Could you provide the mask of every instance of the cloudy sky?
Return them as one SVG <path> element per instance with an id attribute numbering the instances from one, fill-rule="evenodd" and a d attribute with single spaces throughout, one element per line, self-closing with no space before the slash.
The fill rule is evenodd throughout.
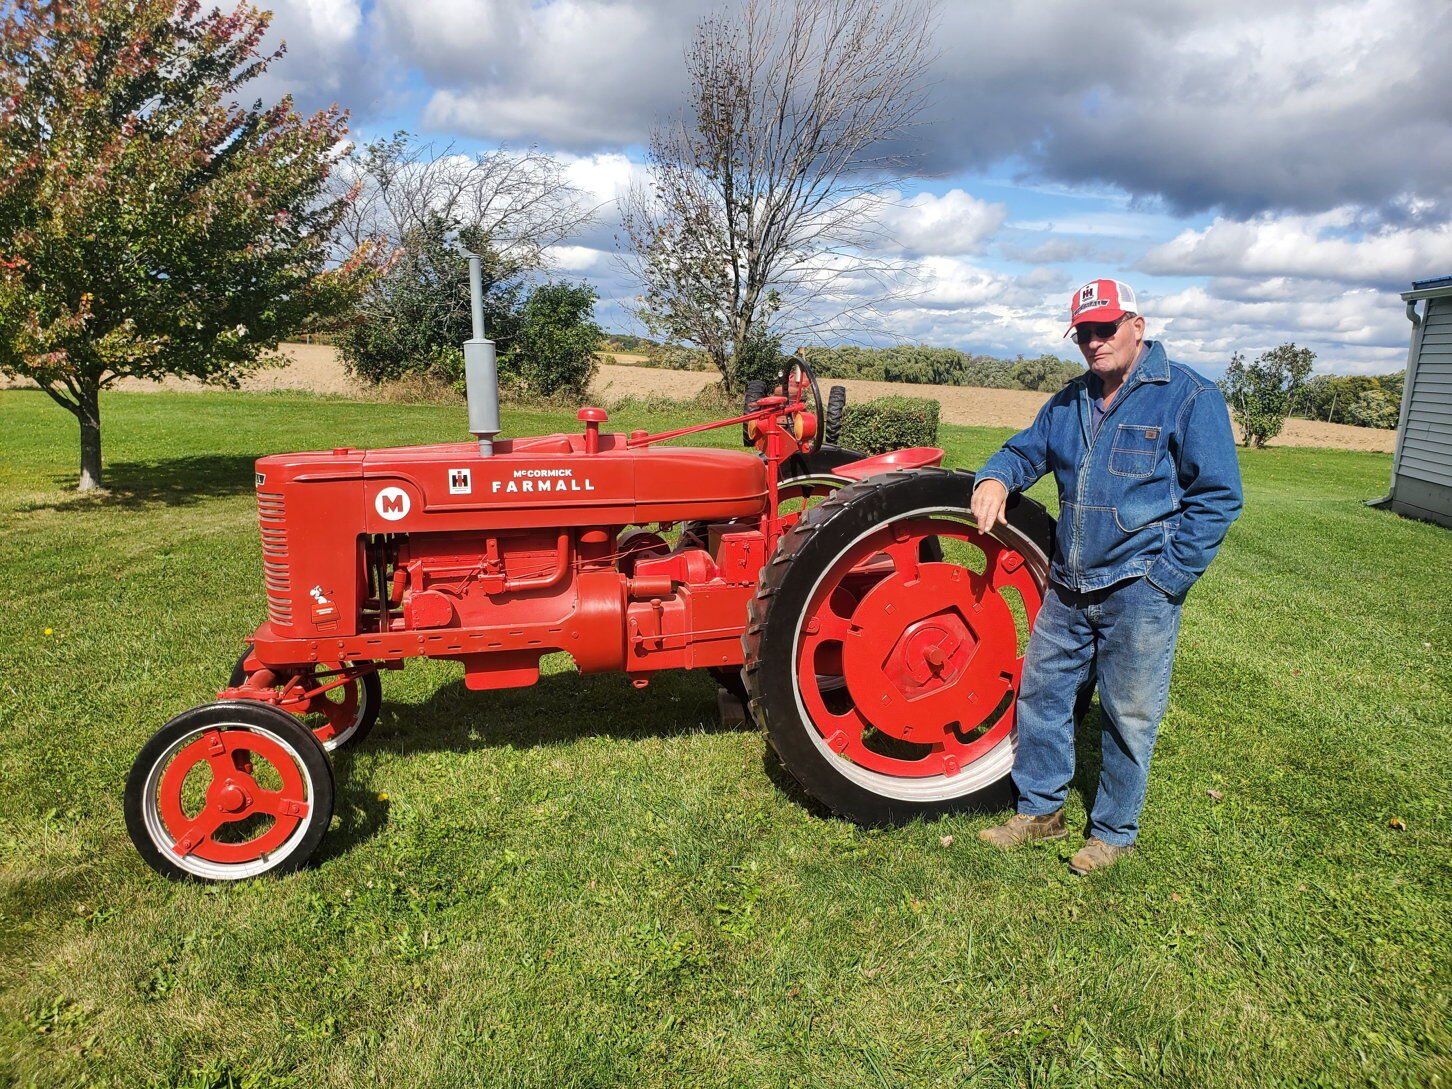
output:
<path id="1" fill-rule="evenodd" d="M 1078 354 L 1062 339 L 1070 290 L 1089 277 L 1115 276 L 1135 286 L 1151 329 L 1179 359 L 1219 375 L 1237 348 L 1251 355 L 1289 340 L 1314 348 L 1320 372 L 1378 373 L 1403 367 L 1410 327 L 1397 294 L 1415 280 L 1452 274 L 1452 5 L 1385 0 L 1199 0 L 941 1 L 928 108 L 907 139 L 918 173 L 884 220 L 896 253 L 915 273 L 916 293 L 889 306 L 875 343 L 908 341 L 994 354 Z M 337 101 L 351 110 L 354 135 L 367 140 L 403 128 L 459 150 L 537 146 L 567 162 L 570 178 L 602 207 L 596 226 L 555 253 L 556 274 L 590 281 L 603 296 L 598 315 L 607 329 L 638 332 L 624 310 L 636 292 L 615 259 L 614 198 L 639 170 L 650 127 L 680 109 L 686 94 L 683 49 L 696 21 L 720 5 L 702 0 L 274 0 L 273 38 L 288 45 L 260 93 L 290 92 L 305 109 Z"/>

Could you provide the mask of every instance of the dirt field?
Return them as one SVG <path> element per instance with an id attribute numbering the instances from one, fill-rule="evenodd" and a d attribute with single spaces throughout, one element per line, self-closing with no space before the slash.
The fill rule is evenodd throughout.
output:
<path id="1" fill-rule="evenodd" d="M 935 398 L 941 403 L 941 419 L 956 424 L 1020 428 L 1028 424 L 1048 394 L 1021 391 L 842 380 L 851 400 L 864 400 L 891 394 Z M 319 345 L 285 344 L 282 350 L 288 361 L 285 367 L 265 370 L 242 384 L 247 391 L 300 390 L 345 394 L 365 392 L 344 374 L 333 347 Z M 716 379 L 710 373 L 668 370 L 618 364 L 602 366 L 594 388 L 600 400 L 614 400 L 629 395 L 661 394 L 675 398 L 689 398 Z M 1274 444 L 1387 452 L 1394 450 L 1395 432 L 1289 418 Z M 199 383 L 175 380 L 158 383 L 128 380 L 116 387 L 124 390 L 201 389 Z"/>

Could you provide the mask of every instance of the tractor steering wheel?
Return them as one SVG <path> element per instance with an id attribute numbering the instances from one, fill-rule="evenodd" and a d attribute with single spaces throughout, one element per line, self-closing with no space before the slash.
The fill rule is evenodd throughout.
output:
<path id="1" fill-rule="evenodd" d="M 820 450 L 824 437 L 824 408 L 816 376 L 804 359 L 794 356 L 786 359 L 781 379 L 780 390 L 790 402 L 801 400 L 806 406 L 806 411 L 812 414 L 816 421 L 814 433 L 802 448 L 811 454 Z M 794 430 L 798 420 L 793 420 Z"/>

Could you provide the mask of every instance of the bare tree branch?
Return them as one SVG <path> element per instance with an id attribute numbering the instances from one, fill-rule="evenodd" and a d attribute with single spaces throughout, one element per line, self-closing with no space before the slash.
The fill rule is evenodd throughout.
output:
<path id="1" fill-rule="evenodd" d="M 338 171 L 338 188 L 354 195 L 334 243 L 340 253 L 351 253 L 359 244 L 370 243 L 390 254 L 397 253 L 409 237 L 434 222 L 445 222 L 452 230 L 467 228 L 480 233 L 509 265 L 525 271 L 545 266 L 545 250 L 571 236 L 592 220 L 596 210 L 585 206 L 582 193 L 566 182 L 560 162 L 534 148 L 518 151 L 501 148 L 472 157 L 455 152 L 452 144 L 437 150 L 433 144 L 413 144 L 408 133 L 368 145 L 347 171 Z"/>
<path id="2" fill-rule="evenodd" d="M 915 119 L 923 104 L 923 75 L 932 58 L 934 0 L 748 0 L 735 19 L 718 14 L 701 21 L 685 58 L 694 88 L 686 121 L 658 127 L 648 150 L 648 183 L 635 185 L 624 201 L 622 221 L 633 251 L 626 264 L 644 285 L 637 313 L 656 334 L 697 345 L 710 354 L 729 389 L 735 387 L 734 359 L 745 345 L 775 336 L 820 334 L 835 322 L 852 325 L 873 307 L 859 295 L 839 290 L 850 276 L 861 278 L 888 297 L 910 290 L 900 266 L 871 255 L 879 228 L 873 214 L 896 188 L 904 164 L 883 149 Z"/>

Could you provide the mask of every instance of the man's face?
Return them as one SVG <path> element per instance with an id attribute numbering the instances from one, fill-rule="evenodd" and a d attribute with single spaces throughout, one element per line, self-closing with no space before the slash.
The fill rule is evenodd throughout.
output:
<path id="1" fill-rule="evenodd" d="M 1092 337 L 1079 343 L 1084 358 L 1091 371 L 1102 380 L 1122 379 L 1131 369 L 1138 357 L 1143 341 L 1145 322 L 1142 316 L 1137 315 L 1121 323 L 1109 338 Z"/>

